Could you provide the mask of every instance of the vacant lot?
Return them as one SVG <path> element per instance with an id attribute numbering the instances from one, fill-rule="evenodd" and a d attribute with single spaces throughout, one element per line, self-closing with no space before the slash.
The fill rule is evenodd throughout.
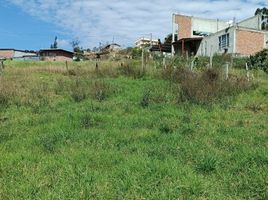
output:
<path id="1" fill-rule="evenodd" d="M 207 93 L 200 93 L 199 83 L 190 85 L 190 93 L 187 81 L 176 80 L 176 74 L 148 68 L 146 74 L 126 64 L 103 62 L 96 71 L 93 63 L 89 62 L 69 64 L 67 68 L 64 63 L 54 63 L 8 62 L 4 72 L 0 79 L 0 199 L 268 199 L 268 77 L 264 73 L 255 71 L 253 85 L 238 90 L 235 94 L 228 90 L 235 86 L 226 82 L 215 83 Z M 224 95 L 210 96 L 215 88 L 221 88 L 216 91 L 225 91 Z M 246 75 L 243 71 L 233 70 L 232 73 Z M 222 83 L 228 85 L 226 90 Z M 168 79 L 169 74 L 173 81 Z"/>

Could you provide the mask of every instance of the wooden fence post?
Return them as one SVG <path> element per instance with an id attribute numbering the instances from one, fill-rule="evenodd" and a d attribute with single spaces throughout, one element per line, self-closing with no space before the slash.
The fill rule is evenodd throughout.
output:
<path id="1" fill-rule="evenodd" d="M 246 65 L 247 77 L 248 82 L 250 79 L 249 70 L 247 62 L 246 61 Z"/>
<path id="2" fill-rule="evenodd" d="M 195 57 L 191 62 L 191 70 L 192 72 L 194 67 L 195 61 Z"/>
<path id="3" fill-rule="evenodd" d="M 226 72 L 226 80 L 228 80 L 229 76 L 229 63 L 227 63 L 225 64 Z"/>
<path id="4" fill-rule="evenodd" d="M 5 61 L 1 60 L 0 73 L 1 76 L 3 71 L 4 67 L 4 62 Z"/>
<path id="5" fill-rule="evenodd" d="M 68 72 L 68 61 L 66 60 L 65 64 L 67 72 Z"/>
<path id="6" fill-rule="evenodd" d="M 163 58 L 163 64 L 165 70 L 167 68 L 166 63 L 166 59 L 165 54 Z"/>
<path id="7" fill-rule="evenodd" d="M 142 47 L 142 54 L 141 58 L 142 66 L 142 70 L 144 73 L 144 49 Z"/>

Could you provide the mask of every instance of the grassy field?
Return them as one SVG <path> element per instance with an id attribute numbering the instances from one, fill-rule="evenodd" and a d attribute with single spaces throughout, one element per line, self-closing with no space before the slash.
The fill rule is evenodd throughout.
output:
<path id="1" fill-rule="evenodd" d="M 238 93 L 208 102 L 198 102 L 182 99 L 176 82 L 162 78 L 160 70 L 152 69 L 145 75 L 139 72 L 116 69 L 121 63 L 101 62 L 99 71 L 95 70 L 94 63 L 89 62 L 69 64 L 68 68 L 62 63 L 8 62 L 0 81 L 0 199 L 200 199 L 268 199 L 268 76 L 261 72 L 254 72 L 256 85 Z M 234 70 L 234 73 L 244 74 L 244 71 Z"/>

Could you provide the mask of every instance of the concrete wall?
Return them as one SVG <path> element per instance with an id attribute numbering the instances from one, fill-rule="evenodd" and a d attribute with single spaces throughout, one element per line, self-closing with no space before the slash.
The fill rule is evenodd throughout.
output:
<path id="1" fill-rule="evenodd" d="M 194 37 L 193 33 L 194 31 L 198 32 L 207 33 L 209 34 L 214 33 L 220 30 L 222 30 L 230 26 L 229 25 L 226 21 L 225 21 L 214 19 L 207 19 L 195 17 L 180 15 L 176 15 L 175 18 L 175 23 L 178 24 L 178 37 L 179 39 L 186 38 Z"/>
<path id="2" fill-rule="evenodd" d="M 20 58 L 26 56 L 37 56 L 37 54 L 35 53 L 26 52 L 20 51 L 16 51 L 15 49 L 14 54 L 14 56 L 12 57 L 16 58 Z"/>
<path id="3" fill-rule="evenodd" d="M 237 24 L 239 26 L 253 29 L 257 30 L 261 30 L 261 18 L 258 14 L 257 16 L 252 17 L 242 21 Z"/>
<path id="4" fill-rule="evenodd" d="M 13 60 L 26 61 L 40 61 L 40 57 L 38 56 L 32 56 L 28 57 L 21 57 L 13 58 Z"/>
<path id="5" fill-rule="evenodd" d="M 206 37 L 203 39 L 197 52 L 197 55 L 200 56 L 208 56 L 216 54 L 221 54 L 225 52 L 225 50 L 219 48 L 219 37 L 222 35 L 229 33 L 229 46 L 227 49 L 227 53 L 232 53 L 234 52 L 234 48 L 235 28 L 233 27 L 226 29 L 218 32 Z"/>
<path id="6" fill-rule="evenodd" d="M 241 29 L 237 29 L 236 32 L 236 53 L 242 55 L 252 55 L 262 50 L 265 46 L 265 33 L 261 32 L 254 31 L 250 30 Z"/>
<path id="7" fill-rule="evenodd" d="M 192 32 L 195 31 L 209 33 L 215 33 L 228 27 L 229 27 L 229 24 L 227 22 L 213 19 L 205 19 L 194 17 L 192 19 Z"/>

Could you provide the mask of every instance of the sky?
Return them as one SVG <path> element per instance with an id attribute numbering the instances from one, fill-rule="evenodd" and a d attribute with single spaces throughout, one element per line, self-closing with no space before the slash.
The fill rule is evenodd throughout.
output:
<path id="1" fill-rule="evenodd" d="M 262 7 L 268 7 L 268 1 L 250 0 L 0 0 L 0 48 L 12 48 L 34 50 L 38 50 L 42 48 L 49 48 L 57 35 L 59 48 L 71 49 L 70 41 L 79 40 L 80 44 L 83 48 L 90 48 L 97 47 L 101 44 L 116 42 L 124 47 L 133 46 L 135 41 L 140 37 L 149 37 L 151 33 L 155 39 L 164 39 L 166 35 L 172 32 L 172 13 L 182 14 L 201 17 L 228 20 L 235 18 L 238 20 L 253 16 L 257 8 Z"/>

